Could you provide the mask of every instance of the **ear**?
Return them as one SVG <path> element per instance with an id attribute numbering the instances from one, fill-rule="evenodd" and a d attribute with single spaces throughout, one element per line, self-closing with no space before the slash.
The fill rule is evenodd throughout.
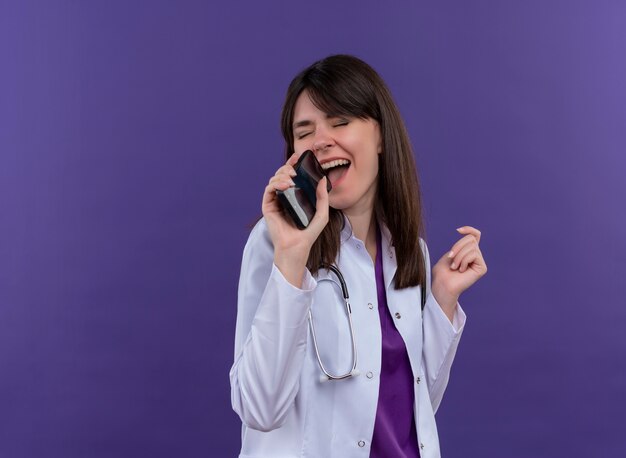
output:
<path id="1" fill-rule="evenodd" d="M 377 149 L 377 153 L 380 154 L 382 153 L 382 131 L 380 127 L 380 124 L 377 123 L 378 137 L 379 137 L 378 142 Z"/>

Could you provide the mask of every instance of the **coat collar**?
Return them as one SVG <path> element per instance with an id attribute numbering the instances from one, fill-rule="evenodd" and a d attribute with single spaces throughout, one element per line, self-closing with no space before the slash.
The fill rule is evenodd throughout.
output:
<path id="1" fill-rule="evenodd" d="M 340 242 L 342 243 L 348 240 L 352 237 L 353 233 L 352 227 L 350 222 L 346 215 L 342 213 L 342 214 L 344 221 L 342 229 L 340 235 Z"/>
<path id="2" fill-rule="evenodd" d="M 392 244 L 392 238 L 388 228 L 384 223 L 380 222 L 379 223 L 381 234 L 381 242 L 382 254 L 381 252 L 383 267 L 383 272 L 386 290 L 389 291 L 397 269 L 397 260 L 394 246 Z"/>
<path id="3" fill-rule="evenodd" d="M 381 240 L 383 268 L 383 272 L 386 290 L 389 291 L 397 269 L 397 261 L 395 251 L 395 249 L 392 244 L 392 238 L 389 230 L 385 224 L 379 221 L 379 226 L 381 233 Z M 353 234 L 351 225 L 346 215 L 343 215 L 344 223 L 341 233 L 341 243 L 347 241 Z"/>

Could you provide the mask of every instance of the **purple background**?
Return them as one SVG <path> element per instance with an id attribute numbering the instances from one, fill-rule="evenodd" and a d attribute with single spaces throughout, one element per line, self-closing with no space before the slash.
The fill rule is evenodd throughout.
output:
<path id="1" fill-rule="evenodd" d="M 232 363 L 237 279 L 248 226 L 259 214 L 263 186 L 282 161 L 279 113 L 287 83 L 301 68 L 330 53 L 349 52 L 364 58 L 385 77 L 402 111 L 415 146 L 426 205 L 427 237 L 434 263 L 459 238 L 454 228 L 469 224 L 482 230 L 481 247 L 490 272 L 460 298 L 469 319 L 438 419 L 443 457 L 625 457 L 626 358 L 625 215 L 626 179 L 626 3 L 618 1 L 535 1 L 323 2 L 132 2 L 24 1 L 0 2 L 0 457 L 189 457 L 234 456 L 239 448 L 239 420 L 230 407 L 228 371 Z"/>

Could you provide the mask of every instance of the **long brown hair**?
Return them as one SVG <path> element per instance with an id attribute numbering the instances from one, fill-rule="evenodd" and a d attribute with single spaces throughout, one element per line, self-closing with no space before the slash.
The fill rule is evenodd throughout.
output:
<path id="1" fill-rule="evenodd" d="M 378 184 L 374 212 L 378 221 L 385 223 L 390 231 L 397 258 L 397 271 L 395 275 L 395 289 L 401 289 L 425 284 L 426 274 L 419 239 L 423 232 L 421 196 L 412 148 L 403 120 L 387 86 L 375 70 L 360 59 L 349 55 L 332 55 L 316 62 L 299 73 L 289 85 L 281 116 L 281 130 L 286 143 L 286 160 L 294 153 L 293 117 L 295 104 L 299 96 L 305 88 L 315 107 L 329 114 L 375 119 L 380 125 L 382 141 L 382 152 L 379 156 Z M 314 274 L 322 264 L 332 264 L 336 259 L 340 246 L 340 234 L 344 221 L 342 212 L 331 207 L 329 221 L 311 249 L 307 264 L 308 269 Z"/>

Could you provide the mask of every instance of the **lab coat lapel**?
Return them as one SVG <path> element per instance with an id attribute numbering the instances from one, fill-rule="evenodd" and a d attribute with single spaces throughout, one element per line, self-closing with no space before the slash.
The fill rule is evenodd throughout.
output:
<path id="1" fill-rule="evenodd" d="M 391 289 L 397 268 L 397 263 L 395 249 L 391 243 L 391 235 L 386 225 L 380 223 L 381 237 L 381 241 L 383 269 L 383 273 L 385 284 L 385 288 L 388 294 Z"/>

